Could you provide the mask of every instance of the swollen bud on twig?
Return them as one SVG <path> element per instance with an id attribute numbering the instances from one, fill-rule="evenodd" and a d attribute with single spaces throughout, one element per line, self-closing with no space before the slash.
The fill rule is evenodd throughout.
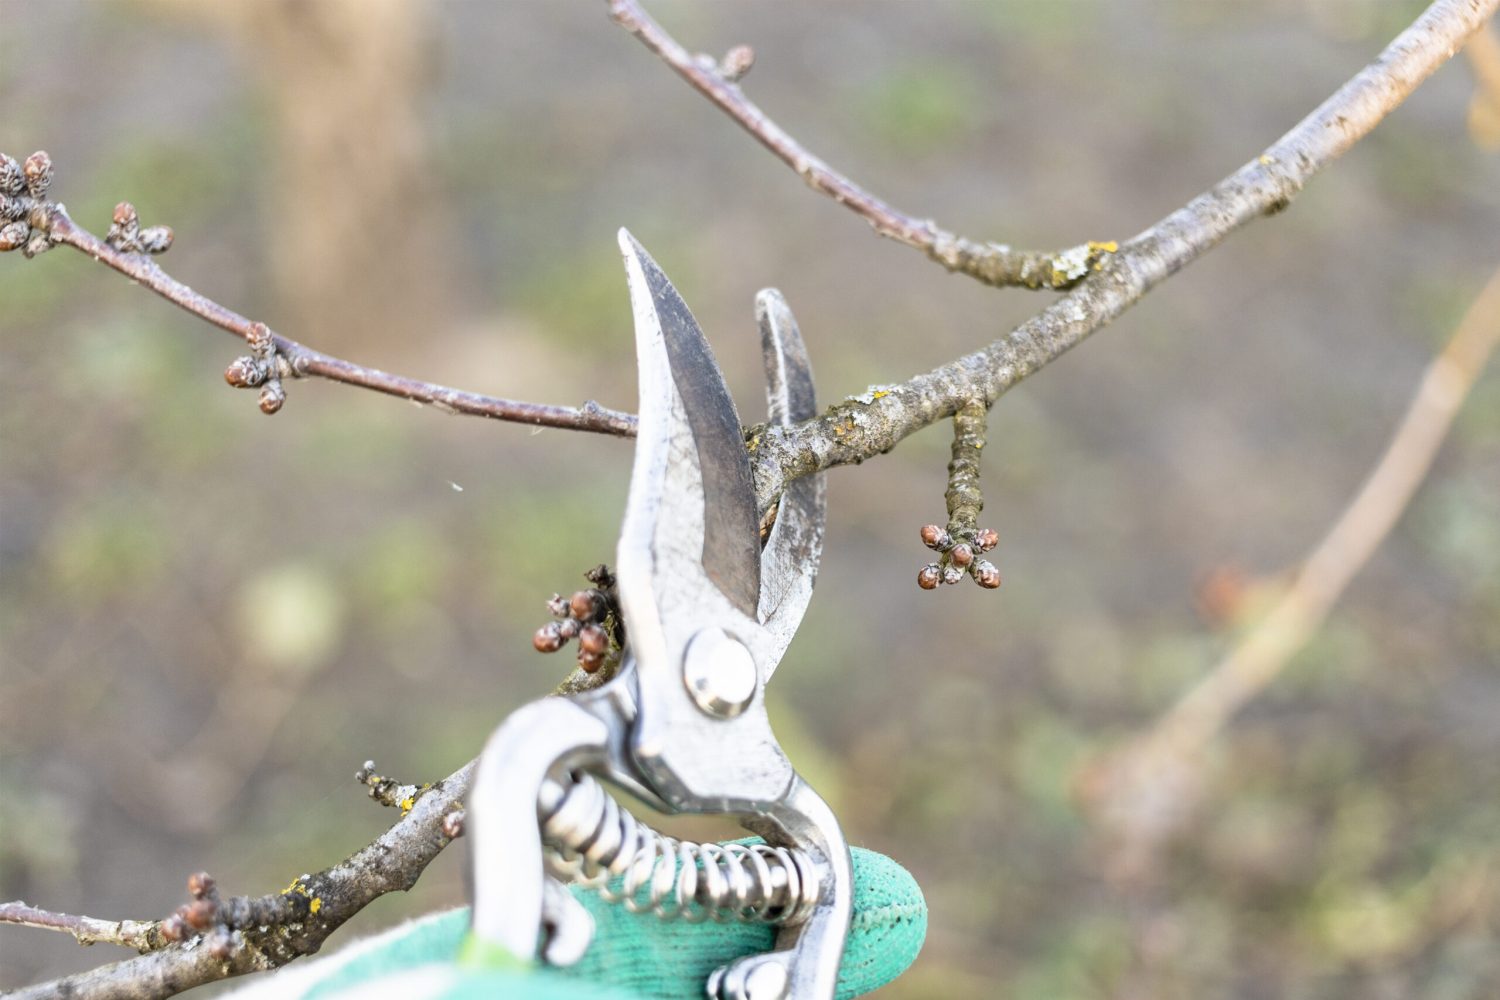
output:
<path id="1" fill-rule="evenodd" d="M 932 590 L 937 588 L 941 582 L 941 567 L 936 564 L 929 564 L 920 570 L 917 580 L 919 587 L 925 590 Z"/>
<path id="2" fill-rule="evenodd" d="M 115 207 L 111 225 L 104 240 L 112 247 L 123 252 L 135 252 L 151 254 L 159 254 L 170 248 L 173 238 L 171 227 L 163 226 L 140 228 L 138 212 L 131 203 L 122 201 Z"/>
<path id="3" fill-rule="evenodd" d="M 26 189 L 32 198 L 40 200 L 44 198 L 52 180 L 52 162 L 49 155 L 44 151 L 37 151 L 27 158 L 23 166 Z"/>
<path id="4" fill-rule="evenodd" d="M 10 251 L 24 246 L 30 235 L 30 226 L 25 220 L 7 223 L 0 227 L 0 252 Z"/>
<path id="5" fill-rule="evenodd" d="M 754 65 L 755 55 L 754 51 L 750 46 L 742 44 L 734 47 L 729 50 L 721 61 L 718 67 L 718 73 L 726 82 L 737 82 L 745 77 Z"/>
<path id="6" fill-rule="evenodd" d="M 260 410 L 267 415 L 273 415 L 281 409 L 285 401 L 286 395 L 279 379 L 273 379 L 265 384 L 260 391 L 258 402 Z"/>
<path id="7" fill-rule="evenodd" d="M 973 567 L 972 574 L 978 585 L 987 589 L 994 589 L 1000 587 L 1001 579 L 998 569 L 987 560 L 981 560 Z"/>
<path id="8" fill-rule="evenodd" d="M 224 375 L 226 381 L 231 387 L 241 388 L 256 387 L 264 382 L 268 374 L 266 366 L 255 358 L 248 356 L 241 356 L 233 361 L 226 369 Z"/>
<path id="9" fill-rule="evenodd" d="M 461 837 L 465 831 L 465 813 L 463 809 L 457 808 L 444 815 L 441 826 L 444 836 L 451 840 Z"/>

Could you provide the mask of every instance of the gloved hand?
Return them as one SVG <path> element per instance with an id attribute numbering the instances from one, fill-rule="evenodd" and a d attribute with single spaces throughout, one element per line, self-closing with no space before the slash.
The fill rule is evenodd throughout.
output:
<path id="1" fill-rule="evenodd" d="M 584 959 L 566 970 L 531 964 L 475 947 L 468 947 L 469 910 L 457 909 L 430 915 L 345 948 L 341 953 L 276 973 L 233 995 L 236 1000 L 591 1000 L 702 1000 L 708 974 L 740 956 L 772 950 L 776 929 L 764 925 L 700 923 L 662 920 L 648 914 L 633 914 L 587 890 L 575 889 L 575 895 L 596 919 L 596 935 Z M 908 872 L 883 855 L 854 847 L 852 854 L 855 889 L 851 930 L 839 976 L 839 1000 L 861 996 L 893 980 L 913 962 L 926 935 L 927 911 L 921 891 Z"/>

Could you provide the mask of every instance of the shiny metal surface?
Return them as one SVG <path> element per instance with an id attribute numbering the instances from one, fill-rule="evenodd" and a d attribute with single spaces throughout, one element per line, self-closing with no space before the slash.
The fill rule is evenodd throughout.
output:
<path id="1" fill-rule="evenodd" d="M 640 390 L 639 435 L 616 567 L 628 643 L 620 673 L 604 687 L 570 698 L 547 698 L 515 712 L 489 741 L 471 795 L 475 837 L 474 933 L 520 956 L 567 960 L 592 930 L 556 898 L 563 878 L 587 881 L 629 905 L 665 915 L 771 920 L 780 925 L 775 952 L 742 958 L 709 978 L 710 995 L 735 1000 L 833 997 L 851 910 L 851 867 L 847 843 L 830 808 L 796 773 L 773 734 L 765 709 L 764 688 L 786 650 L 808 605 L 821 551 L 826 502 L 821 475 L 796 481 L 784 494 L 763 547 L 740 421 L 707 342 L 681 297 L 638 242 L 622 229 L 619 237 L 635 316 Z M 773 425 L 813 416 L 816 407 L 810 366 L 796 322 L 779 294 L 768 289 L 756 298 Z M 648 828 L 614 801 L 589 773 L 599 774 L 665 812 L 730 814 L 767 841 L 762 849 L 685 844 Z M 606 885 L 615 876 L 626 879 L 618 894 Z"/>

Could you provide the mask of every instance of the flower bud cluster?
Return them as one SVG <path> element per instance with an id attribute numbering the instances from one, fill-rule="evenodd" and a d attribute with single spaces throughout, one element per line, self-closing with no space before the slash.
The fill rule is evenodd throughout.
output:
<path id="1" fill-rule="evenodd" d="M 0 152 L 0 252 L 20 249 L 28 259 L 50 249 L 54 245 L 50 235 L 52 211 L 46 196 L 53 177 L 52 161 L 46 152 L 38 150 L 21 163 Z"/>
<path id="2" fill-rule="evenodd" d="M 533 645 L 538 651 L 549 653 L 559 650 L 571 640 L 578 639 L 578 666 L 589 674 L 596 673 L 607 664 L 618 662 L 624 639 L 615 578 L 606 566 L 602 564 L 584 575 L 595 587 L 576 591 L 567 599 L 556 593 L 546 604 L 555 619 L 537 630 L 533 637 Z"/>
<path id="3" fill-rule="evenodd" d="M 1001 581 L 998 569 L 988 559 L 980 558 L 998 544 L 998 535 L 993 529 L 962 530 L 942 527 L 936 524 L 928 524 L 919 531 L 924 545 L 940 554 L 939 561 L 924 566 L 918 574 L 917 583 L 923 590 L 932 590 L 941 585 L 952 585 L 960 583 L 966 574 L 982 587 L 989 589 L 997 588 Z"/>

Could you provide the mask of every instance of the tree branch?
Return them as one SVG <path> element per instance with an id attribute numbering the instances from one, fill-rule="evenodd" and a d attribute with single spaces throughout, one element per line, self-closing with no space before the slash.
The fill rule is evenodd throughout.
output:
<path id="1" fill-rule="evenodd" d="M 1251 220 L 1283 210 L 1312 177 L 1365 136 L 1439 66 L 1500 6 L 1500 0 L 1437 0 L 1369 65 L 1258 157 L 1102 259 L 1094 272 L 1049 307 L 982 349 L 897 385 L 884 385 L 840 402 L 816 418 L 789 426 L 758 426 L 749 430 L 758 503 L 764 513 L 792 479 L 836 466 L 857 463 L 891 449 L 906 436 L 950 415 L 975 398 L 990 402 L 1109 323 L 1160 283 Z"/>
<path id="2" fill-rule="evenodd" d="M 316 376 L 433 406 L 450 413 L 479 416 L 497 420 L 623 436 L 634 436 L 636 423 L 634 415 L 605 408 L 591 400 L 579 408 L 530 403 L 477 394 L 381 371 L 328 355 L 271 331 L 276 353 L 286 362 L 282 370 L 290 377 Z M 190 313 L 249 342 L 259 325 L 174 279 L 152 260 L 141 254 L 120 250 L 73 222 L 61 205 L 50 205 L 45 224 L 51 242 L 69 246 L 127 276 Z"/>
<path id="3" fill-rule="evenodd" d="M 60 996 L 76 1000 L 158 1000 L 209 982 L 275 968 L 318 950 L 329 936 L 364 907 L 386 893 L 410 889 L 457 830 L 451 819 L 468 790 L 475 762 L 470 762 L 417 797 L 401 819 L 379 838 L 341 862 L 318 873 L 297 878 L 281 893 L 257 897 L 236 897 L 217 904 L 218 921 L 210 947 L 198 936 L 184 943 L 170 943 L 161 930 L 169 921 L 125 921 L 133 927 L 132 947 L 152 946 L 147 954 L 6 994 L 9 1000 L 49 1000 Z M 91 920 L 48 914 L 40 919 Z M 9 921 L 40 927 L 39 920 Z"/>
<path id="4" fill-rule="evenodd" d="M 962 273 L 989 285 L 1059 290 L 1075 286 L 1103 256 L 1117 249 L 1114 242 L 1089 242 L 1060 251 L 1021 250 L 993 242 L 979 243 L 940 228 L 934 221 L 915 219 L 872 195 L 811 153 L 746 97 L 736 81 L 748 71 L 753 60 L 751 50 L 743 45 L 732 50 L 722 66 L 707 55 L 692 55 L 659 25 L 636 0 L 608 0 L 611 16 L 692 86 L 798 174 L 814 190 L 829 197 L 866 220 L 878 235 L 915 247 L 950 271 Z"/>

